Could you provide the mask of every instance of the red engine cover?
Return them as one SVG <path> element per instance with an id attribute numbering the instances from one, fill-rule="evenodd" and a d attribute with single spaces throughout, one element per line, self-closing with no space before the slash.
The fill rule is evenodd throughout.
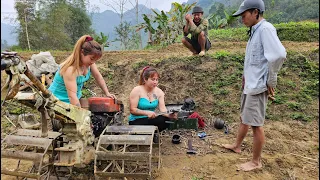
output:
<path id="1" fill-rule="evenodd" d="M 122 104 L 121 101 L 116 100 L 111 98 L 112 97 L 90 97 L 92 98 L 88 98 L 89 108 L 90 111 L 95 112 L 119 112 L 120 110 L 120 104 Z"/>

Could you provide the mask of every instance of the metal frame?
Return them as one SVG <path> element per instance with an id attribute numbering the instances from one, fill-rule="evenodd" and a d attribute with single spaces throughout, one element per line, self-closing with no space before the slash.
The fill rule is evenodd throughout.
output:
<path id="1" fill-rule="evenodd" d="M 155 133 L 156 133 L 160 139 L 160 135 L 157 126 L 107 126 L 102 133 L 97 144 L 95 157 L 94 164 L 94 173 L 96 179 L 109 177 L 109 179 L 113 177 L 116 178 L 122 177 L 126 179 L 128 177 L 146 179 L 150 179 L 152 178 L 151 174 L 153 166 L 152 167 L 153 154 L 157 155 L 155 156 L 156 161 L 158 170 L 161 164 L 160 155 L 160 144 L 154 144 L 153 140 Z M 158 151 L 155 152 L 155 148 L 157 145 Z"/>
<path id="2" fill-rule="evenodd" d="M 1 158 L 14 159 L 18 160 L 15 170 L 9 170 L 1 166 L 1 174 L 4 174 L 19 177 L 23 177 L 35 179 L 42 179 L 42 177 L 46 177 L 43 179 L 49 179 L 51 170 L 53 170 L 52 157 L 53 159 L 53 150 L 51 155 L 48 152 L 48 150 L 51 146 L 52 150 L 56 139 L 61 135 L 61 133 L 55 132 L 49 132 L 47 137 L 43 138 L 41 130 L 36 130 L 18 129 L 15 133 L 6 136 L 3 140 L 1 144 L 2 145 L 1 152 Z M 22 171 L 21 168 L 23 168 L 20 163 L 23 160 L 30 161 L 34 162 L 33 163 L 32 167 L 26 171 Z M 44 163 L 44 158 L 47 153 L 49 155 L 49 159 L 48 163 Z M 33 152 L 26 151 L 33 146 Z M 16 147 L 24 147 L 21 151 Z M 16 148 L 8 148 L 12 146 Z M 36 152 L 39 150 L 44 152 Z"/>

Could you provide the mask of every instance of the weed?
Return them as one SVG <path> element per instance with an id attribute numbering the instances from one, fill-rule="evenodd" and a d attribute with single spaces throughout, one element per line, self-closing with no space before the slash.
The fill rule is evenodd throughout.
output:
<path id="1" fill-rule="evenodd" d="M 298 112 L 294 112 L 291 114 L 291 118 L 295 120 L 310 121 L 311 121 L 311 117 L 304 114 L 305 113 Z"/>
<path id="2" fill-rule="evenodd" d="M 205 178 L 201 177 L 201 178 L 196 177 L 192 177 L 192 179 L 190 180 L 203 180 Z"/>
<path id="3" fill-rule="evenodd" d="M 301 110 L 302 108 L 300 103 L 296 102 L 287 102 L 287 105 L 289 109 L 296 110 Z"/>
<path id="4" fill-rule="evenodd" d="M 230 55 L 230 53 L 226 51 L 223 50 L 215 52 L 213 55 L 210 55 L 214 57 L 213 58 L 217 59 L 221 59 L 226 57 Z"/>
<path id="5" fill-rule="evenodd" d="M 143 67 L 148 65 L 148 61 L 147 61 L 143 60 L 145 61 L 140 61 L 133 64 L 132 65 L 132 66 L 134 70 L 138 70 L 142 68 Z"/>

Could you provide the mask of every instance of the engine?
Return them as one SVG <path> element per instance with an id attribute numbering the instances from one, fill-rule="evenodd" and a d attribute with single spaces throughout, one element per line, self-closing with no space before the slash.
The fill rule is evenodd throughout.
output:
<path id="1" fill-rule="evenodd" d="M 91 118 L 93 133 L 97 138 L 100 135 L 107 125 L 120 125 L 122 124 L 123 116 L 123 111 L 124 107 L 121 101 L 107 97 L 92 97 L 87 99 L 88 103 L 89 109 L 92 113 L 93 114 Z"/>

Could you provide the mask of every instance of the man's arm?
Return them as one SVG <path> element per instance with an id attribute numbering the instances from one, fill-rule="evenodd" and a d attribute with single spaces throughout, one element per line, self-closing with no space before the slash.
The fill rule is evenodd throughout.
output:
<path id="1" fill-rule="evenodd" d="M 261 37 L 264 51 L 264 55 L 268 61 L 268 71 L 269 69 L 267 83 L 268 87 L 275 88 L 277 83 L 277 75 L 281 68 L 283 63 L 286 58 L 286 51 L 284 47 L 280 41 L 278 37 L 275 29 L 265 28 L 264 28 L 261 33 L 263 34 Z"/>
<path id="2" fill-rule="evenodd" d="M 190 33 L 195 34 L 199 34 L 203 31 L 207 30 L 208 25 L 208 21 L 207 19 L 203 19 L 201 24 L 198 26 L 195 25 L 193 21 L 190 21 L 189 23 L 190 29 Z"/>
<path id="3" fill-rule="evenodd" d="M 184 37 L 185 36 L 186 36 L 190 33 L 189 30 L 189 16 L 191 15 L 187 14 L 185 16 L 186 24 L 183 28 Z"/>
<path id="4" fill-rule="evenodd" d="M 188 21 L 185 26 L 184 25 L 183 30 L 184 36 L 187 36 L 189 33 L 189 28 Z"/>

